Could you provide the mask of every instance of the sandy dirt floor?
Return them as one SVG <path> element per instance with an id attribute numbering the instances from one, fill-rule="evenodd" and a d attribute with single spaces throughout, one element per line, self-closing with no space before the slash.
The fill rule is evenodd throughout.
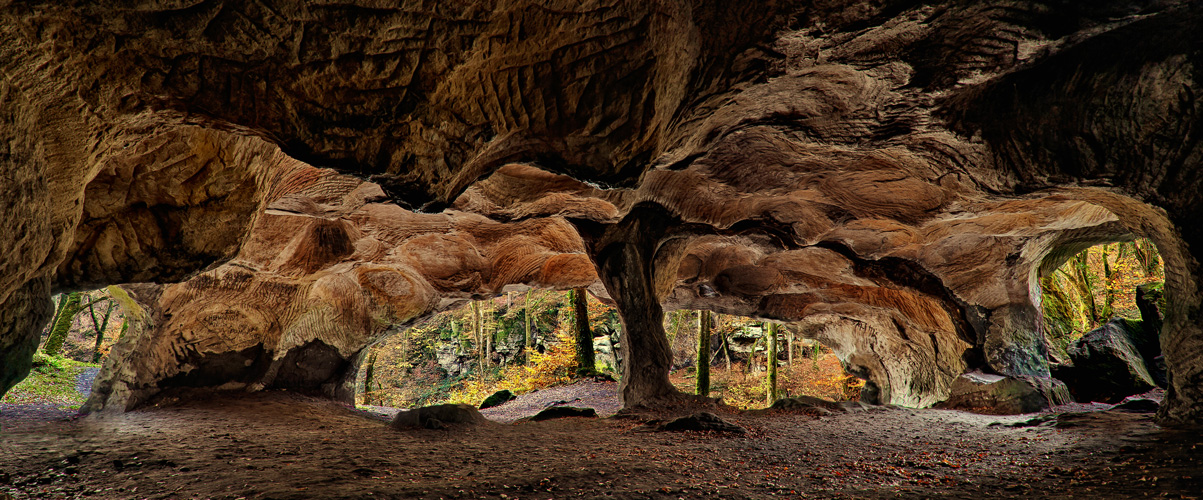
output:
<path id="1" fill-rule="evenodd" d="M 796 412 L 765 413 L 711 410 L 749 430 L 748 434 L 647 432 L 642 418 L 565 419 L 540 422 L 497 423 L 472 429 L 396 431 L 386 427 L 388 410 L 366 411 L 286 392 L 204 395 L 120 415 L 77 417 L 48 407 L 0 406 L 0 498 L 478 498 L 507 499 L 596 498 L 1093 498 L 1203 498 L 1203 431 L 1160 429 L 1148 414 L 1105 411 L 999 417 L 953 411 L 876 408 L 865 412 L 819 416 Z M 510 402 L 522 411 L 494 410 L 490 418 L 507 421 L 561 400 L 578 407 L 591 404 L 567 389 Z M 683 407 L 644 417 L 665 417 L 699 410 Z M 585 387 L 581 394 L 607 393 L 597 387 Z"/>

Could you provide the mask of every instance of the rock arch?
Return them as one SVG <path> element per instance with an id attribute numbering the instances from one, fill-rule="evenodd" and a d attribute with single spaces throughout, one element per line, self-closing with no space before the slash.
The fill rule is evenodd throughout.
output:
<path id="1" fill-rule="evenodd" d="M 597 271 L 620 305 L 648 370 L 628 390 L 631 402 L 674 396 L 662 382 L 660 308 L 705 307 L 787 320 L 866 325 L 942 368 L 920 384 L 878 383 L 883 399 L 925 403 L 944 390 L 938 379 L 966 364 L 1013 376 L 1045 376 L 1032 297 L 1033 279 L 1045 254 L 1089 233 L 1127 232 L 1152 238 L 1166 255 L 1169 306 L 1162 342 L 1173 379 L 1161 420 L 1187 423 L 1203 419 L 1203 299 L 1200 288 L 1201 209 L 1198 83 L 1203 9 L 1197 2 L 1098 2 L 1069 11 L 1039 2 L 936 3 L 860 2 L 836 7 L 790 2 L 696 2 L 455 2 L 434 8 L 380 9 L 281 0 L 233 5 L 204 1 L 182 10 L 152 2 L 117 11 L 107 2 L 54 5 L 11 4 L 0 8 L 0 137 L 4 143 L 1 217 L 17 224 L 19 238 L 0 240 L 0 298 L 6 317 L 0 332 L 1 388 L 23 376 L 52 292 L 118 282 L 182 280 L 258 245 L 252 230 L 261 219 L 303 219 L 270 239 L 296 243 L 254 267 L 279 275 L 254 286 L 321 306 L 296 316 L 306 325 L 347 320 L 370 330 L 372 313 L 400 320 L 458 293 L 486 293 L 500 282 L 560 279 L 554 270 Z M 287 197 L 317 177 L 297 160 L 375 180 L 378 192 Z M 320 365 L 343 333 L 266 325 L 288 347 L 329 335 L 309 358 Z M 373 217 L 394 218 L 427 232 L 406 241 L 403 230 L 373 227 Z M 297 380 L 274 352 L 261 380 Z M 440 258 L 405 258 L 405 245 L 442 249 Z M 399 238 L 397 251 L 363 242 L 373 234 Z M 238 270 L 208 270 L 214 283 L 238 282 Z M 256 324 L 255 314 L 242 312 L 212 319 Z M 582 237 L 574 247 L 553 236 L 572 232 Z M 342 265 L 341 274 L 295 283 Z M 400 205 L 443 214 L 415 214 L 381 201 Z M 187 295 L 164 290 L 161 301 Z M 393 257 L 407 269 L 378 263 Z"/>

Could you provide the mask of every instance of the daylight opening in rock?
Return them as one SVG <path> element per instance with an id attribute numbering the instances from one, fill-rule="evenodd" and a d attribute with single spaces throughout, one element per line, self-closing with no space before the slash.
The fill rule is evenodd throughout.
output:
<path id="1" fill-rule="evenodd" d="M 0 399 L 0 403 L 15 404 L 51 401 L 56 404 L 71 408 L 80 408 L 90 391 L 101 364 L 113 346 L 130 329 L 132 317 L 135 323 L 142 312 L 126 290 L 116 285 L 89 291 L 63 293 L 53 296 L 54 314 L 43 329 L 32 360 L 32 370 L 30 376 L 17 384 Z"/>
<path id="2" fill-rule="evenodd" d="M 584 290 L 558 291 L 532 289 L 484 299 L 464 301 L 462 306 L 433 315 L 410 326 L 401 327 L 365 350 L 357 378 L 357 404 L 406 408 L 448 403 L 480 405 L 491 395 L 504 390 L 516 395 L 567 383 L 579 376 L 599 375 L 612 381 L 619 377 L 617 353 L 621 326 L 616 311 Z M 586 296 L 585 309 L 594 354 L 592 365 L 583 367 L 579 364 L 574 294 Z"/>
<path id="3" fill-rule="evenodd" d="M 602 406 L 614 411 L 621 405 L 616 383 L 621 377 L 621 323 L 616 309 L 586 292 L 585 312 L 592 341 L 593 366 L 581 370 L 573 292 L 530 290 L 487 299 L 468 301 L 461 307 L 443 312 L 397 331 L 364 350 L 357 378 L 357 405 L 408 408 L 450 403 L 478 405 L 483 411 L 525 394 L 571 384 L 584 377 L 588 395 L 597 395 L 601 401 L 575 401 L 577 389 L 559 389 L 568 398 L 560 401 Z M 743 409 L 768 407 L 779 399 L 803 396 L 835 401 L 858 400 L 864 381 L 847 373 L 835 352 L 816 341 L 796 334 L 798 327 L 707 311 L 679 310 L 666 313 L 663 322 L 673 359 L 669 380 L 680 392 L 702 394 Z M 709 370 L 698 370 L 703 350 Z M 771 345 L 769 333 L 776 331 L 777 345 Z M 770 352 L 774 352 L 778 364 L 769 366 Z M 699 376 L 708 381 L 703 394 Z M 700 344 L 700 335 L 710 340 Z M 595 389 L 589 382 L 604 385 Z"/>
<path id="4" fill-rule="evenodd" d="M 1053 376 L 1065 382 L 1076 401 L 1117 403 L 1127 397 L 1167 386 L 1166 367 L 1161 351 L 1160 333 L 1163 325 L 1165 306 L 1164 286 L 1165 268 L 1156 246 L 1148 239 L 1140 238 L 1135 240 L 1092 246 L 1070 257 L 1064 264 L 1041 277 L 1043 323 Z"/>

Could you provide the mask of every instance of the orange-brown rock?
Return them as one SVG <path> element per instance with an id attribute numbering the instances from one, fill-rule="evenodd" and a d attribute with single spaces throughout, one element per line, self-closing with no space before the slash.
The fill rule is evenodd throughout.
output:
<path id="1" fill-rule="evenodd" d="M 1048 376 L 1038 309 L 1038 276 L 1088 244 L 1145 236 L 1156 242 L 1166 262 L 1168 304 L 1161 342 L 1172 380 L 1161 415 L 1163 422 L 1203 421 L 1203 291 L 1201 287 L 1203 114 L 1199 104 L 1203 9 L 1198 2 L 1096 2 L 1071 8 L 1048 2 L 897 2 L 471 1 L 391 7 L 277 0 L 239 5 L 202 2 L 183 8 L 154 0 L 119 9 L 107 2 L 0 6 L 0 137 L 7 146 L 1 215 L 19 226 L 16 240 L 0 240 L 0 300 L 16 312 L 0 333 L 5 366 L 0 388 L 19 378 L 32 333 L 47 314 L 46 292 L 132 279 L 174 281 L 240 251 L 254 259 L 252 281 L 301 311 L 358 321 L 375 314 L 401 321 L 459 293 L 493 293 L 510 282 L 558 283 L 559 271 L 584 277 L 587 257 L 622 314 L 630 352 L 623 389 L 628 405 L 678 397 L 665 377 L 671 361 L 660 322 L 663 307 L 703 307 L 793 322 L 837 348 L 850 368 L 873 381 L 879 400 L 924 405 L 944 398 L 953 379 L 970 367 L 1013 376 Z M 304 191 L 313 180 L 280 160 L 284 156 L 252 136 L 271 142 L 290 157 L 374 180 L 381 191 Z M 290 335 L 280 325 L 246 330 L 267 333 L 272 352 L 316 339 L 343 357 L 355 343 L 336 333 Z M 188 303 L 186 286 L 161 294 L 165 305 Z M 407 207 L 452 212 L 418 215 L 384 203 L 384 198 Z M 225 331 L 261 322 L 241 312 Z M 238 271 L 228 268 L 207 275 L 219 285 Z M 191 306 L 174 314 L 205 318 Z M 131 231 L 153 221 L 157 231 Z M 265 233 L 246 236 L 252 222 Z"/>
<path id="2" fill-rule="evenodd" d="M 507 285 L 566 289 L 590 286 L 598 279 L 574 228 L 561 218 L 547 217 L 503 224 L 469 213 L 416 214 L 387 202 L 379 186 L 294 161 L 277 169 L 281 184 L 270 187 L 267 203 L 238 254 L 226 264 L 178 284 L 165 285 L 155 292 L 140 294 L 149 313 L 142 324 L 120 342 L 105 364 L 88 409 L 124 411 L 144 402 L 166 387 L 201 387 L 247 390 L 286 388 L 351 400 L 359 352 L 391 330 L 474 297 L 499 294 Z"/>

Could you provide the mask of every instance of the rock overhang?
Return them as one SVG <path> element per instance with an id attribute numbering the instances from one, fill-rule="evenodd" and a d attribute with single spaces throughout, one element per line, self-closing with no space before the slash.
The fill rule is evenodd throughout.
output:
<path id="1" fill-rule="evenodd" d="M 43 261 L 58 290 L 117 281 L 180 279 L 218 259 L 294 280 L 340 268 L 312 281 L 304 300 L 331 303 L 305 324 L 349 318 L 369 331 L 375 306 L 389 322 L 429 311 L 434 298 L 479 286 L 483 295 L 524 280 L 552 283 L 564 272 L 583 282 L 604 250 L 588 245 L 641 207 L 659 206 L 669 217 L 637 254 L 648 261 L 647 295 L 669 307 L 700 307 L 808 324 L 814 332 L 872 331 L 925 362 L 938 356 L 941 378 L 977 363 L 1003 374 L 1042 375 L 1037 320 L 1030 313 L 1039 269 L 1054 256 L 1086 241 L 1150 235 L 1166 253 L 1170 293 L 1181 307 L 1169 311 L 1171 365 L 1192 373 L 1202 364 L 1189 304 L 1198 302 L 1197 259 L 1186 246 L 1199 240 L 1189 220 L 1198 213 L 1198 146 L 1190 140 L 1191 105 L 1172 89 L 1192 89 L 1198 39 L 1183 35 L 1156 46 L 1156 58 L 1139 50 L 1199 17 L 1197 6 L 1169 4 L 1121 15 L 1110 2 L 1069 14 L 1034 9 L 1003 14 L 987 5 L 940 8 L 897 6 L 825 10 L 788 4 L 763 7 L 769 22 L 753 27 L 722 21 L 723 6 L 704 3 L 688 8 L 657 6 L 619 4 L 610 12 L 511 10 L 482 5 L 445 12 L 446 33 L 430 35 L 441 66 L 389 73 L 376 66 L 345 70 L 330 62 L 387 45 L 334 44 L 324 61 L 312 44 L 285 56 L 261 40 L 238 47 L 247 32 L 187 30 L 190 20 L 221 26 L 230 20 L 201 8 L 157 17 L 133 10 L 105 20 L 102 6 L 61 7 L 34 14 L 19 5 L 5 13 L 19 26 L 44 25 L 43 33 L 6 31 L 11 66 L 40 58 L 59 70 L 61 88 L 76 86 L 84 123 L 66 122 L 100 153 L 79 193 L 57 190 L 46 206 L 63 207 L 82 199 L 83 215 L 66 211 L 34 236 L 64 235 Z M 275 13 L 246 12 L 273 21 L 250 29 L 293 33 L 318 21 L 333 41 L 362 35 L 358 30 L 405 22 L 391 12 L 349 12 L 362 26 L 335 19 L 325 10 L 282 2 Z M 268 137 L 291 155 L 375 178 L 381 187 L 297 198 L 276 195 L 293 184 L 313 181 L 269 145 L 246 141 L 245 132 Z M 624 64 L 571 34 L 521 40 L 502 37 L 519 11 L 527 26 L 543 26 L 555 17 L 606 39 L 629 36 L 631 54 L 651 55 L 651 66 Z M 557 220 L 536 232 L 548 249 L 532 257 L 526 239 L 486 260 L 476 248 L 495 244 L 515 226 Z M 584 83 L 558 88 L 522 56 L 565 56 L 564 49 L 583 57 L 560 69 Z M 1078 68 L 1126 97 L 1122 106 L 1081 97 L 1080 81 L 1062 78 L 1060 66 Z M 422 236 L 359 237 L 375 216 L 438 230 Z M 29 45 L 38 36 L 74 42 L 124 40 L 88 54 Z M 383 195 L 413 207 L 453 206 L 464 215 L 414 214 L 378 203 Z M 286 239 L 272 262 L 239 262 L 238 252 Z M 45 172 L 89 162 L 74 153 L 42 155 Z M 17 96 L 42 88 L 41 75 L 29 71 L 10 84 Z M 70 70 L 90 61 L 106 76 L 88 88 Z M 1155 140 L 1146 152 L 1124 152 L 1158 129 L 1182 142 Z M 38 273 L 32 263 L 5 275 L 14 286 Z M 149 154 L 116 144 L 146 132 Z M 356 289 L 391 299 L 365 305 L 348 298 Z M 149 240 L 132 229 L 144 219 L 161 228 Z M 498 260 L 522 270 L 484 279 Z M 1197 401 L 1198 386 L 1172 390 L 1176 399 Z M 68 152 L 89 148 L 50 136 L 48 143 Z M 98 28 L 79 34 L 61 31 L 91 18 Z M 264 221 L 280 228 L 258 240 L 251 228 Z M 801 29 L 781 28 L 782 13 L 799 15 Z M 550 234 L 586 236 L 570 249 Z M 286 296 L 290 286 L 270 281 L 259 288 Z M 1034 99 L 1002 99 L 1010 87 L 1033 94 Z M 1123 57 L 1099 58 L 1099 44 L 1114 48 Z M 119 133 L 99 132 L 98 124 L 121 121 Z M 378 93 L 365 92 L 384 81 L 403 85 Z M 371 263 L 389 253 L 407 266 Z M 1062 148 L 1057 130 L 1081 135 Z M 904 401 L 939 399 L 900 390 Z M 1107 114 L 1122 107 L 1136 110 L 1125 119 Z M 385 105 L 392 91 L 404 94 L 399 105 Z M 204 88 L 189 84 L 209 78 L 222 84 Z M 300 63 L 299 77 L 280 73 Z"/>

